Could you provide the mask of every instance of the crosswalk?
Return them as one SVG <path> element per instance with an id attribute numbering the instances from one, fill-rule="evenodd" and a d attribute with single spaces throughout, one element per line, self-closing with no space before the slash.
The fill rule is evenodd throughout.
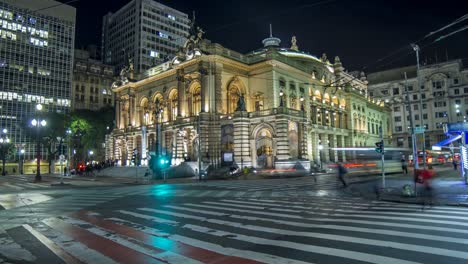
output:
<path id="1" fill-rule="evenodd" d="M 50 182 L 33 183 L 32 181 L 34 180 L 34 176 L 7 175 L 5 176 L 0 176 L 0 193 L 3 193 L 13 191 L 20 191 L 30 189 L 41 189 L 50 188 Z"/>
<path id="2" fill-rule="evenodd" d="M 239 180 L 217 181 L 213 181 L 203 182 L 202 184 L 206 186 L 224 189 L 252 191 L 277 190 L 285 191 L 302 189 L 315 190 L 334 190 L 342 188 L 342 183 L 338 181 L 336 175 L 325 175 L 309 176 L 297 178 L 270 179 L 250 180 Z M 347 178 L 346 181 L 349 184 L 369 180 L 376 179 L 376 175 L 352 176 Z M 390 175 L 386 178 L 392 178 L 397 176 Z M 197 185 L 197 183 L 190 183 L 187 185 Z"/>
<path id="3" fill-rule="evenodd" d="M 36 248 L 27 241 L 16 238 L 28 235 L 49 249 L 48 263 L 286 263 L 368 263 L 391 264 L 436 263 L 468 263 L 468 235 L 467 226 L 468 208 L 438 207 L 423 212 L 419 206 L 366 201 L 358 198 L 341 199 L 334 197 L 317 197 L 305 199 L 277 198 L 232 198 L 188 200 L 177 203 L 162 203 L 143 202 L 132 208 L 83 210 L 64 216 L 47 218 L 7 230 L 10 248 L 14 245 L 25 252 L 21 255 L 37 263 L 45 263 L 45 256 L 35 253 Z M 5 255 L 0 248 L 0 258 Z"/>

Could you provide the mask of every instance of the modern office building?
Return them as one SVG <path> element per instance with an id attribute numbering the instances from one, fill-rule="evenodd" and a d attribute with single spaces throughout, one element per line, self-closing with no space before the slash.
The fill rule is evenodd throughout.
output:
<path id="1" fill-rule="evenodd" d="M 73 7 L 50 0 L 1 0 L 0 6 L 0 127 L 7 129 L 9 136 L 17 146 L 17 149 L 25 149 L 25 159 L 31 159 L 35 158 L 35 144 L 30 144 L 31 140 L 26 137 L 25 129 L 24 124 L 36 117 L 36 104 L 42 104 L 45 111 L 68 112 L 71 106 L 71 95 L 75 30 L 75 21 L 76 11 Z"/>
<path id="2" fill-rule="evenodd" d="M 90 51 L 78 49 L 75 52 L 74 69 L 73 73 L 72 108 L 74 110 L 89 110 L 96 111 L 104 107 L 114 107 L 114 102 L 113 95 L 110 88 L 114 80 L 114 74 L 113 67 L 102 63 L 101 61 L 94 59 L 90 57 Z"/>
<path id="3" fill-rule="evenodd" d="M 410 118 L 413 118 L 415 127 L 425 127 L 425 146 L 428 150 L 435 144 L 447 138 L 443 130 L 444 123 L 451 122 L 466 122 L 468 115 L 468 69 L 464 67 L 462 60 L 453 60 L 434 64 L 421 66 L 419 73 L 419 86 L 418 82 L 418 74 L 415 66 L 403 67 L 380 72 L 376 72 L 368 75 L 369 85 L 369 92 L 371 96 L 385 101 L 392 109 L 392 122 L 393 144 L 398 147 L 412 147 Z M 422 136 L 418 135 L 417 143 L 418 149 L 422 150 Z M 405 72 L 407 77 L 407 82 L 404 76 Z"/>
<path id="4" fill-rule="evenodd" d="M 373 101 L 368 97 L 366 76 L 359 72 L 355 76 L 345 71 L 338 56 L 332 64 L 325 55 L 319 57 L 300 51 L 294 37 L 291 42 L 291 47 L 280 47 L 280 40 L 273 37 L 265 39 L 262 48 L 247 54 L 242 54 L 202 39 L 203 32 L 197 29 L 196 35 L 191 35 L 186 49 L 171 61 L 150 69 L 137 80 L 133 81 L 126 77 L 132 72 L 127 72 L 112 86 L 116 96 L 116 127 L 107 141 L 108 159 L 119 160 L 122 165 L 131 164 L 132 153 L 137 150 L 138 160 L 146 160 L 148 151 L 159 151 L 156 147 L 172 155 L 172 164 L 201 160 L 206 165 L 217 166 L 234 162 L 240 167 L 249 166 L 260 168 L 279 168 L 290 169 L 299 163 L 305 168 L 309 168 L 311 163 L 346 161 L 350 157 L 344 148 L 373 146 L 380 140 L 379 131 L 381 126 L 386 144 L 391 135 L 389 125 L 389 110 L 382 101 Z"/>
<path id="5" fill-rule="evenodd" d="M 128 60 L 132 58 L 136 73 L 142 72 L 173 57 L 185 42 L 188 35 L 189 25 L 188 15 L 159 3 L 153 0 L 132 0 L 127 4 L 116 12 L 107 14 L 103 17 L 102 36 L 102 51 L 103 63 L 114 66 L 117 71 L 128 65 Z"/>

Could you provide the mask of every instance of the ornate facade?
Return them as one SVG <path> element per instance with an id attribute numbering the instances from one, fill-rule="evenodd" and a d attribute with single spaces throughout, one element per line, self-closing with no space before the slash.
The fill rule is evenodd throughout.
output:
<path id="1" fill-rule="evenodd" d="M 116 128 L 108 140 L 108 158 L 120 160 L 122 165 L 130 164 L 133 149 L 138 149 L 139 157 L 145 161 L 148 151 L 153 151 L 158 140 L 164 150 L 171 153 L 173 165 L 186 161 L 195 161 L 199 158 L 205 163 L 216 167 L 233 162 L 240 166 L 251 166 L 259 168 L 290 168 L 299 162 L 308 168 L 311 163 L 345 161 L 350 158 L 343 151 L 335 148 L 373 146 L 379 139 L 378 127 L 382 126 L 387 141 L 389 137 L 389 111 L 382 102 L 372 102 L 367 95 L 367 82 L 364 75 L 355 76 L 345 71 L 338 57 L 331 64 L 325 56 L 318 58 L 300 51 L 294 37 L 291 48 L 279 48 L 280 40 L 271 36 L 263 41 L 264 47 L 248 54 L 241 54 L 208 41 L 198 41 L 203 33 L 199 28 L 198 37 L 189 38 L 186 48 L 172 61 L 149 70 L 135 81 L 114 85 L 113 90 L 116 94 Z"/>
<path id="2" fill-rule="evenodd" d="M 369 88 L 371 96 L 385 100 L 392 110 L 391 115 L 393 126 L 393 144 L 398 147 L 412 147 L 410 118 L 412 118 L 415 127 L 425 127 L 425 133 L 424 142 L 422 137 L 418 137 L 417 145 L 421 148 L 423 141 L 426 149 L 430 149 L 435 144 L 447 138 L 443 130 L 444 123 L 466 122 L 468 114 L 468 70 L 464 65 L 462 60 L 454 60 L 428 65 L 423 65 L 418 73 L 415 66 L 403 67 L 369 74 L 370 83 Z M 405 83 L 404 72 L 408 75 Z"/>

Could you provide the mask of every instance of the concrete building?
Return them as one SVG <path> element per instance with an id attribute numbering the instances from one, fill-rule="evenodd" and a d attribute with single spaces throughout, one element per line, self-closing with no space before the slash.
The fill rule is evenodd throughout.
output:
<path id="1" fill-rule="evenodd" d="M 134 148 L 138 150 L 139 158 L 145 160 L 148 150 L 153 151 L 158 144 L 162 145 L 161 150 L 171 153 L 173 165 L 201 159 L 204 164 L 217 166 L 235 163 L 239 166 L 251 166 L 259 168 L 291 168 L 298 163 L 309 169 L 311 163 L 345 161 L 349 152 L 334 149 L 338 147 L 356 147 L 373 146 L 379 139 L 378 127 L 383 126 L 385 140 L 389 139 L 389 110 L 382 101 L 373 101 L 368 98 L 366 77 L 361 73 L 356 77 L 345 71 L 339 58 L 335 57 L 334 63 L 329 62 L 325 54 L 319 58 L 299 50 L 294 36 L 290 48 L 280 48 L 280 40 L 271 36 L 263 41 L 264 47 L 248 54 L 242 54 L 202 39 L 203 32 L 199 29 L 198 33 L 190 36 L 185 46 L 184 53 L 180 54 L 171 61 L 150 69 L 132 82 L 128 71 L 112 86 L 116 96 L 116 128 L 107 140 L 108 158 L 119 160 L 122 165 L 129 165 Z"/>
<path id="2" fill-rule="evenodd" d="M 132 0 L 127 4 L 116 12 L 107 14 L 103 17 L 102 38 L 102 55 L 104 64 L 115 66 L 118 71 L 128 64 L 128 59 L 133 59 L 134 66 L 136 72 L 141 72 L 161 63 L 174 56 L 186 40 L 189 28 L 189 22 L 188 15 L 159 3 L 153 0 Z"/>
<path id="3" fill-rule="evenodd" d="M 46 111 L 68 112 L 71 106 L 71 97 L 75 27 L 76 10 L 72 7 L 52 0 L 1 0 L 0 5 L 0 122 L 0 127 L 8 129 L 8 133 L 18 149 L 25 149 L 25 159 L 31 159 L 35 157 L 35 144 L 30 144 L 31 140 L 25 136 L 24 125 L 37 116 L 35 105 L 41 103 Z"/>
<path id="4" fill-rule="evenodd" d="M 455 60 L 435 64 L 422 66 L 419 73 L 420 87 L 418 85 L 416 66 L 403 67 L 369 74 L 369 93 L 371 97 L 385 101 L 392 108 L 393 145 L 399 147 L 412 147 L 409 110 L 412 109 L 412 117 L 416 127 L 425 127 L 425 146 L 428 150 L 435 144 L 447 138 L 443 131 L 443 124 L 449 122 L 464 122 L 468 114 L 468 69 L 464 67 L 461 60 Z M 420 151 L 422 148 L 422 137 L 418 136 L 417 146 Z M 405 71 L 408 79 L 405 83 L 404 75 Z"/>
<path id="5" fill-rule="evenodd" d="M 114 74 L 113 67 L 102 63 L 102 62 L 91 58 L 90 53 L 86 50 L 75 50 L 75 54 L 72 97 L 74 99 L 72 102 L 72 109 L 77 110 L 84 109 L 96 111 L 104 107 L 114 107 L 114 102 L 113 95 L 110 88 L 114 80 Z"/>

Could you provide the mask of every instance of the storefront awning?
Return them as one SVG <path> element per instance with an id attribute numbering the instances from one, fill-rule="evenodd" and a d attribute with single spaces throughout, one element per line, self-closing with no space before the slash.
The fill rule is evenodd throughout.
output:
<path id="1" fill-rule="evenodd" d="M 457 140 L 461 139 L 462 135 L 453 135 L 448 138 L 444 140 L 437 143 L 438 144 L 433 145 L 433 149 L 435 146 L 436 148 L 439 147 L 439 148 L 447 145 Z"/>

